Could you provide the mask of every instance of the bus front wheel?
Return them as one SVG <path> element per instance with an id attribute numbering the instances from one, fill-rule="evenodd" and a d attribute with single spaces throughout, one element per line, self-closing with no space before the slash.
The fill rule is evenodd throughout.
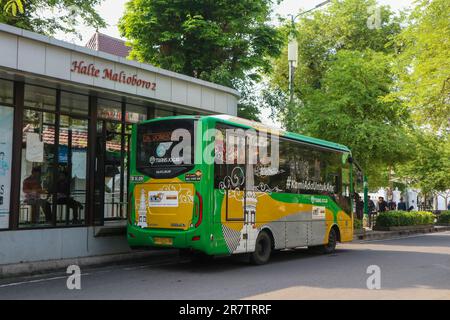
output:
<path id="1" fill-rule="evenodd" d="M 255 265 L 261 265 L 265 264 L 269 261 L 272 249 L 272 242 L 271 238 L 268 234 L 267 232 L 263 231 L 261 232 L 260 232 L 256 240 L 255 246 L 255 250 L 250 256 L 250 262 Z"/>

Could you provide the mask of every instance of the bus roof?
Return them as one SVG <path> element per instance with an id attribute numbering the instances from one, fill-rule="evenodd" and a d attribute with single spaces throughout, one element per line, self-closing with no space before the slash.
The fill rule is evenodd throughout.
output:
<path id="1" fill-rule="evenodd" d="M 341 151 L 348 152 L 352 152 L 349 148 L 343 145 L 325 140 L 320 139 L 286 131 L 275 127 L 270 126 L 254 121 L 228 115 L 214 115 L 207 117 L 215 118 L 226 122 L 243 125 L 249 127 L 253 128 L 256 130 L 260 130 L 262 129 L 266 131 L 278 133 L 281 136 L 297 140 L 316 145 L 334 149 Z"/>
<path id="2" fill-rule="evenodd" d="M 216 119 L 229 124 L 240 125 L 248 128 L 252 128 L 256 130 L 261 130 L 269 132 L 278 134 L 280 136 L 288 138 L 323 147 L 351 153 L 351 150 L 347 146 L 329 141 L 303 135 L 286 131 L 275 127 L 270 126 L 254 121 L 246 119 L 228 115 L 206 115 L 204 116 L 176 116 L 154 119 L 144 122 L 151 122 L 159 120 L 170 119 L 183 119 L 203 119 L 207 118 Z"/>

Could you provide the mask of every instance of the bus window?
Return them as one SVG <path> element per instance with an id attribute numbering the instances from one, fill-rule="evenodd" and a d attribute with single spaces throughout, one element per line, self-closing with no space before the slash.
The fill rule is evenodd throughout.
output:
<path id="1" fill-rule="evenodd" d="M 234 127 L 219 123 L 216 127 L 215 145 L 214 182 L 215 188 L 222 189 L 244 190 L 245 178 L 245 166 L 246 162 L 245 141 L 245 133 L 243 129 Z"/>
<path id="2" fill-rule="evenodd" d="M 194 163 L 195 121 L 190 119 L 179 119 L 175 120 L 168 120 L 146 123 L 138 125 L 137 134 L 137 144 L 136 167 L 140 172 L 154 178 L 171 178 L 193 169 Z"/>

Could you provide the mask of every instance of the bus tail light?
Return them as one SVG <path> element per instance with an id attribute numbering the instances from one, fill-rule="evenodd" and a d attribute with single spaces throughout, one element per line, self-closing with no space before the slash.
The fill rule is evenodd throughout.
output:
<path id="1" fill-rule="evenodd" d="M 192 241 L 199 241 L 200 240 L 200 236 L 194 236 L 192 239 Z"/>
<path id="2" fill-rule="evenodd" d="M 199 202 L 198 211 L 198 219 L 196 224 L 195 225 L 196 229 L 202 223 L 203 213 L 203 201 L 202 197 L 199 192 L 196 192 L 196 194 L 198 198 Z"/>

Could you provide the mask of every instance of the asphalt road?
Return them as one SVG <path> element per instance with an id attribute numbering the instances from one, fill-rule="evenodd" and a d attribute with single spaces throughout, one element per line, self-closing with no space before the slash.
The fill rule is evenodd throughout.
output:
<path id="1" fill-rule="evenodd" d="M 0 280 L 0 299 L 178 299 L 360 299 L 450 299 L 450 232 L 446 232 L 385 241 L 362 242 L 340 245 L 336 253 L 331 255 L 311 254 L 305 249 L 275 253 L 270 264 L 262 266 L 250 266 L 244 258 L 221 258 L 205 264 L 169 259 L 162 261 L 82 269 L 81 290 L 68 290 L 66 285 L 67 277 L 66 273 L 56 273 L 39 276 Z M 366 283 L 369 276 L 366 269 L 373 264 L 380 267 L 381 290 L 369 290 Z"/>

